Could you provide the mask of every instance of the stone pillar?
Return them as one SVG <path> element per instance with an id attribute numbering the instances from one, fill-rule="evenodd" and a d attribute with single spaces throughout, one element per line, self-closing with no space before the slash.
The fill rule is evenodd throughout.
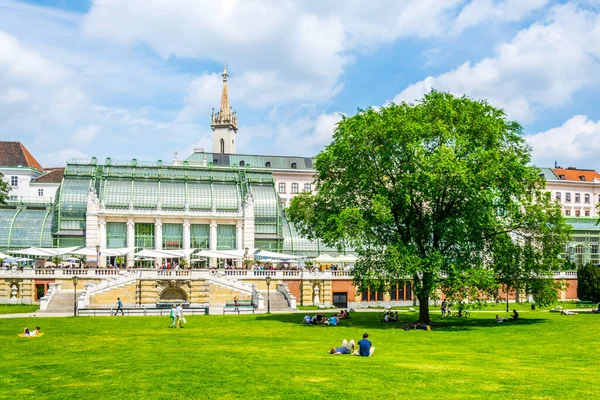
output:
<path id="1" fill-rule="evenodd" d="M 158 217 L 155 221 L 155 250 L 162 250 L 162 220 Z M 155 263 L 161 264 L 162 262 L 162 258 L 155 258 Z"/>
<path id="2" fill-rule="evenodd" d="M 243 225 L 241 221 L 238 221 L 236 225 L 236 249 L 239 250 L 243 251 L 244 249 L 243 236 Z M 236 264 L 237 264 L 237 268 L 243 268 L 244 266 L 242 265 L 243 261 L 237 261 Z"/>
<path id="3" fill-rule="evenodd" d="M 98 238 L 99 240 L 97 244 L 99 244 L 101 249 L 106 249 L 107 245 L 106 220 L 102 218 L 98 220 L 99 226 L 99 233 Z M 106 256 L 101 255 L 100 253 L 100 257 L 98 261 L 98 266 L 101 267 L 106 267 Z M 95 245 L 91 247 L 95 249 Z"/>
<path id="4" fill-rule="evenodd" d="M 129 217 L 127 223 L 127 237 L 126 239 L 127 247 L 134 249 L 135 247 L 135 225 L 133 217 Z M 127 268 L 132 268 L 134 265 L 134 254 L 135 250 L 131 250 L 127 255 L 126 262 Z"/>
<path id="5" fill-rule="evenodd" d="M 184 219 L 183 224 L 183 249 L 188 251 L 191 247 L 190 223 L 189 219 Z M 186 258 L 189 266 L 190 264 L 190 258 L 188 255 Z"/>
<path id="6" fill-rule="evenodd" d="M 209 247 L 209 250 L 214 251 L 218 250 L 217 249 L 217 224 L 216 220 L 211 220 L 210 225 Z M 217 259 L 213 257 L 210 261 L 210 265 L 214 267 L 216 267 L 217 263 Z"/>

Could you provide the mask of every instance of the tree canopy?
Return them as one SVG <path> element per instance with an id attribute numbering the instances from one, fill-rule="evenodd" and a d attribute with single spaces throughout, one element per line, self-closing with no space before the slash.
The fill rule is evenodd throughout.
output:
<path id="1" fill-rule="evenodd" d="M 530 149 L 523 138 L 521 125 L 507 119 L 503 111 L 486 103 L 433 90 L 416 104 L 393 104 L 377 109 L 360 110 L 355 116 L 343 118 L 335 130 L 332 141 L 316 158 L 315 194 L 303 193 L 292 200 L 286 214 L 303 235 L 313 239 L 320 238 L 330 245 L 354 249 L 361 257 L 354 270 L 354 279 L 358 286 L 386 290 L 400 279 L 412 278 L 414 291 L 420 302 L 420 322 L 429 323 L 428 300 L 437 289 L 443 288 L 448 295 L 475 298 L 494 294 L 501 283 L 513 287 L 527 285 L 532 290 L 544 290 L 539 280 L 551 282 L 551 273 L 561 268 L 560 254 L 570 232 L 558 207 L 544 191 L 545 183 L 540 170 L 530 165 Z"/>
<path id="2" fill-rule="evenodd" d="M 6 200 L 8 199 L 8 194 L 11 188 L 10 187 L 7 182 L 6 182 L 2 179 L 4 176 L 0 171 L 0 204 L 6 204 Z"/>
<path id="3" fill-rule="evenodd" d="M 580 300 L 587 301 L 600 302 L 600 267 L 591 263 L 578 268 L 578 280 L 577 295 Z"/>

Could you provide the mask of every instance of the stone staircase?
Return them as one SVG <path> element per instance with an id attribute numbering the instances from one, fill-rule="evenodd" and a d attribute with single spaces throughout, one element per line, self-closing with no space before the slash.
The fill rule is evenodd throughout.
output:
<path id="1" fill-rule="evenodd" d="M 292 311 L 286 299 L 283 294 L 277 291 L 271 290 L 270 293 L 270 307 L 271 311 Z M 267 307 L 267 303 L 268 295 L 267 291 L 261 291 L 262 297 L 263 295 L 265 306 L 265 310 Z"/>
<path id="2" fill-rule="evenodd" d="M 46 310 L 39 312 L 46 313 L 62 313 L 73 312 L 74 306 L 74 293 L 71 291 L 57 291 L 53 296 Z M 77 294 L 78 298 L 82 292 L 78 290 Z"/>

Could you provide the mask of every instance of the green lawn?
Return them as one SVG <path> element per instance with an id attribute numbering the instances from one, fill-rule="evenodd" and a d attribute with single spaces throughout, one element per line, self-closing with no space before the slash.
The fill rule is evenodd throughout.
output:
<path id="1" fill-rule="evenodd" d="M 28 313 L 32 313 L 38 310 L 39 309 L 39 305 L 14 305 L 0 304 L 0 314 L 7 314 Z"/>
<path id="2" fill-rule="evenodd" d="M 197 398 L 242 399 L 267 398 L 394 399 L 398 398 L 471 399 L 580 399 L 595 398 L 600 388 L 597 369 L 600 361 L 597 345 L 600 340 L 600 314 L 583 314 L 572 316 L 538 312 L 523 314 L 525 320 L 512 323 L 496 323 L 490 313 L 478 313 L 469 320 L 452 318 L 441 321 L 434 315 L 438 324 L 430 331 L 402 331 L 397 324 L 381 324 L 376 313 L 354 313 L 338 327 L 300 325 L 302 314 L 284 315 L 189 316 L 185 329 L 170 329 L 168 317 L 89 317 L 5 319 L 0 322 L 2 356 L 0 364 L 0 398 L 57 398 L 109 398 L 182 399 Z M 330 347 L 339 345 L 343 338 L 359 340 L 365 330 L 377 349 L 371 358 L 326 354 Z M 16 333 L 40 324 L 45 336 L 39 338 L 19 338 Z M 417 317 L 413 313 L 400 315 L 405 319 Z"/>

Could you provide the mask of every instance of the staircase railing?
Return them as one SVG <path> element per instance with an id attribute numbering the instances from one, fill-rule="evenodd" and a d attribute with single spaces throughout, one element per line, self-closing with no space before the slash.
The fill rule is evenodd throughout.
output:
<path id="1" fill-rule="evenodd" d="M 295 309 L 297 308 L 296 303 L 296 297 L 292 295 L 289 289 L 287 284 L 277 284 L 277 291 L 283 294 L 284 297 L 287 301 L 290 308 Z"/>
<path id="2" fill-rule="evenodd" d="M 47 289 L 46 295 L 41 298 L 40 299 L 40 311 L 43 311 L 47 310 L 49 304 L 53 297 L 55 293 L 61 290 L 61 283 L 50 283 L 48 286 L 48 291 Z"/>
<path id="3" fill-rule="evenodd" d="M 110 288 L 121 285 L 136 281 L 138 276 L 138 274 L 134 272 L 128 272 L 123 270 L 121 274 L 116 276 L 116 277 L 104 280 L 99 283 L 95 284 L 86 284 L 84 293 L 80 295 L 77 301 L 78 303 L 78 308 L 85 308 L 89 305 L 91 296 Z"/>

